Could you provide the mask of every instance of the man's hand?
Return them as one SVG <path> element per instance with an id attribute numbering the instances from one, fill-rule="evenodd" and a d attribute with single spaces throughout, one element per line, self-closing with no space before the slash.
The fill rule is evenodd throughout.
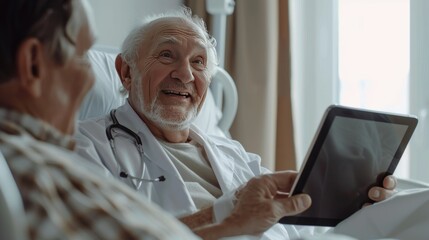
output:
<path id="1" fill-rule="evenodd" d="M 304 211 L 310 207 L 311 203 L 311 199 L 309 195 L 305 194 L 300 194 L 289 197 L 288 194 L 297 175 L 295 171 L 286 171 L 284 172 L 278 172 L 253 178 L 249 181 L 241 188 L 236 193 L 237 201 L 231 215 L 218 224 L 214 224 L 195 229 L 194 232 L 205 240 L 218 239 L 223 237 L 227 237 L 241 235 L 254 235 L 262 233 L 274 225 L 281 217 L 295 215 Z"/>
<path id="2" fill-rule="evenodd" d="M 397 191 L 395 190 L 397 181 L 396 182 L 396 178 L 392 175 L 391 175 L 384 177 L 383 183 L 383 187 L 380 187 L 376 186 L 371 188 L 368 192 L 368 197 L 372 200 L 376 202 L 382 201 L 394 195 Z M 364 206 L 369 205 L 368 203 Z"/>
<path id="3" fill-rule="evenodd" d="M 310 207 L 311 203 L 311 198 L 306 194 L 300 194 L 289 198 L 288 194 L 298 173 L 291 171 L 284 172 L 278 172 L 271 174 L 263 175 L 252 179 L 242 188 L 236 193 L 237 201 L 234 209 L 230 216 L 224 220 L 227 223 L 239 227 L 242 234 L 249 234 L 253 235 L 262 233 L 278 222 L 281 217 L 286 216 L 295 215 L 304 211 Z"/>

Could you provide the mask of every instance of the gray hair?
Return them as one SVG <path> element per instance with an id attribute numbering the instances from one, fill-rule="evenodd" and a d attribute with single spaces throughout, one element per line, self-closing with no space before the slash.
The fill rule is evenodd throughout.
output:
<path id="1" fill-rule="evenodd" d="M 0 9 L 0 14 L 3 16 L 0 21 L 0 28 L 5 30 L 0 40 L 0 83 L 8 81 L 16 74 L 16 54 L 21 44 L 27 39 L 33 37 L 44 43 L 46 54 L 51 57 L 57 64 L 62 65 L 69 59 L 75 46 L 75 40 L 80 26 L 76 14 L 76 3 L 71 0 L 40 0 L 34 1 L 16 0 L 14 1 L 8 1 L 5 5 L 2 1 L 2 6 Z"/>
<path id="2" fill-rule="evenodd" d="M 207 67 L 209 74 L 210 78 L 214 75 L 217 64 L 218 66 L 218 61 L 215 46 L 216 48 L 216 41 L 213 37 L 209 35 L 205 23 L 202 18 L 195 15 L 193 17 L 192 12 L 189 8 L 183 6 L 177 10 L 173 10 L 163 13 L 149 16 L 143 19 L 142 23 L 131 31 L 124 41 L 122 47 L 121 51 L 121 55 L 123 59 L 130 67 L 130 68 L 135 70 L 136 65 L 139 58 L 140 48 L 145 40 L 145 36 L 148 29 L 150 23 L 158 19 L 164 18 L 168 18 L 172 17 L 179 18 L 186 22 L 191 23 L 198 27 L 203 34 L 204 39 L 207 46 L 208 52 L 208 56 Z"/>

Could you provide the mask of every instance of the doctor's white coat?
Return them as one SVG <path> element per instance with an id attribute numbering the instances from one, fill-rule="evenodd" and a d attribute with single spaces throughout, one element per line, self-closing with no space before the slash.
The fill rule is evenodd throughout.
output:
<path id="1" fill-rule="evenodd" d="M 177 217 L 188 215 L 198 211 L 186 187 L 185 183 L 172 162 L 161 146 L 144 123 L 134 111 L 129 104 L 125 104 L 117 109 L 116 114 L 119 123 L 134 131 L 142 139 L 144 155 L 142 160 L 132 137 L 119 130 L 113 130 L 117 154 L 117 158 L 115 158 L 106 135 L 106 128 L 113 123 L 109 115 L 80 122 L 76 139 L 78 144 L 77 149 L 79 154 L 100 166 L 105 172 L 107 176 L 116 178 L 142 194 L 151 201 L 159 205 L 165 210 Z M 191 126 L 190 137 L 204 147 L 209 162 L 212 167 L 223 194 L 213 205 L 214 209 L 215 221 L 220 222 L 229 214 L 233 207 L 232 202 L 232 193 L 240 186 L 253 177 L 269 171 L 261 167 L 259 155 L 248 153 L 238 142 L 227 138 L 208 136 L 201 132 L 196 126 Z M 276 224 L 262 236 L 256 237 L 262 239 L 286 239 L 298 237 L 298 233 L 294 226 Z M 167 180 L 163 182 L 144 182 L 119 177 L 120 171 L 126 171 L 131 176 L 148 179 L 153 179 L 163 175 Z M 147 166 L 143 173 L 143 162 Z"/>

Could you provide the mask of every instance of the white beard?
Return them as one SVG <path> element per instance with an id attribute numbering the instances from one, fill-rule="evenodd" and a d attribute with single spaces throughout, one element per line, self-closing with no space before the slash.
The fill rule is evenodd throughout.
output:
<path id="1" fill-rule="evenodd" d="M 172 130 L 182 130 L 190 127 L 191 123 L 193 122 L 197 115 L 197 110 L 195 106 L 189 111 L 183 114 L 172 117 L 170 112 L 170 117 L 166 117 L 165 114 L 169 114 L 169 110 L 157 104 L 158 98 L 158 94 L 153 102 L 148 106 L 143 105 L 143 114 L 150 120 L 156 124 L 160 127 Z"/>
<path id="2" fill-rule="evenodd" d="M 144 100 L 143 91 L 143 82 L 139 76 L 132 81 L 137 81 L 136 86 L 138 91 L 137 95 L 138 107 L 141 112 L 146 117 L 151 121 L 158 126 L 163 129 L 176 130 L 181 130 L 189 128 L 191 124 L 195 119 L 198 113 L 197 106 L 193 106 L 192 109 L 183 114 L 175 116 L 171 116 L 171 111 L 162 106 L 158 104 L 159 92 L 156 96 L 153 101 L 149 104 L 145 104 Z"/>

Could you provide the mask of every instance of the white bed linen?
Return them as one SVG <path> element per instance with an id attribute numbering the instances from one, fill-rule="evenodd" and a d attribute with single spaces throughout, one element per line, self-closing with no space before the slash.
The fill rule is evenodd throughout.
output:
<path id="1" fill-rule="evenodd" d="M 425 188 L 413 189 L 403 190 L 387 200 L 362 209 L 332 229 L 332 233 L 344 234 L 361 240 L 368 239 L 399 239 L 410 240 L 429 239 L 429 189 Z"/>
<path id="2" fill-rule="evenodd" d="M 320 240 L 324 239 L 335 240 L 385 240 L 389 239 L 408 240 L 425 240 L 429 239 L 429 188 L 413 189 L 403 190 L 387 200 L 364 208 L 354 214 L 324 234 L 314 235 L 302 234 L 300 240 Z"/>

